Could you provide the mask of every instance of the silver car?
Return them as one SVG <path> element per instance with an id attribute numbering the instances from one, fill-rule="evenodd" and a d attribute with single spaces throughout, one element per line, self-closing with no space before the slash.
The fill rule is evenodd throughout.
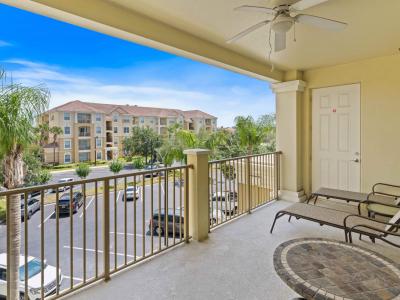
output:
<path id="1" fill-rule="evenodd" d="M 135 200 L 139 199 L 140 195 L 140 187 L 136 186 L 128 186 L 126 190 L 126 199 L 127 201 L 131 200 Z M 125 201 L 125 196 L 123 193 L 122 197 L 122 201 Z"/>
<path id="2" fill-rule="evenodd" d="M 40 203 L 39 199 L 31 197 L 27 199 L 27 219 L 30 219 L 32 215 L 36 212 L 40 210 Z M 22 198 L 21 201 L 21 216 L 22 220 L 24 220 L 25 214 L 25 202 Z"/>

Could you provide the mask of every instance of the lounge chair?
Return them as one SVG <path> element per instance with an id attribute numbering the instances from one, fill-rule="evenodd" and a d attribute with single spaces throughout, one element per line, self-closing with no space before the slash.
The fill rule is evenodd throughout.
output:
<path id="1" fill-rule="evenodd" d="M 275 216 L 275 217 L 269 233 L 272 233 L 277 220 L 283 216 L 288 214 L 290 222 L 291 217 L 295 217 L 297 219 L 304 219 L 324 225 L 335 227 L 344 230 L 346 241 L 352 242 L 351 233 L 359 233 L 361 239 L 361 235 L 367 235 L 374 243 L 375 239 L 379 239 L 392 245 L 400 248 L 400 244 L 397 244 L 387 239 L 387 236 L 395 236 L 400 237 L 400 211 L 388 222 L 386 222 L 346 212 L 324 207 L 302 203 L 295 203 L 284 209 L 279 211 Z"/>
<path id="2" fill-rule="evenodd" d="M 392 192 L 385 192 L 381 190 L 383 188 L 399 190 L 400 193 L 400 186 L 383 183 L 378 183 L 373 185 L 371 193 L 364 193 L 341 190 L 337 189 L 325 188 L 324 187 L 320 188 L 309 197 L 306 202 L 308 203 L 313 200 L 315 205 L 320 197 L 328 199 L 333 199 L 346 201 L 347 203 L 352 202 L 358 203 L 358 212 L 360 216 L 362 207 L 366 208 L 368 212 L 368 217 L 376 214 L 391 217 L 395 215 L 400 208 L 400 195 Z"/>

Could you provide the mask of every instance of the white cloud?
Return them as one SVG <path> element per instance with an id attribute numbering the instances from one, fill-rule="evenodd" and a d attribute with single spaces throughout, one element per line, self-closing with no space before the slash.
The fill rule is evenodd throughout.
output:
<path id="1" fill-rule="evenodd" d="M 0 47 L 5 47 L 12 46 L 12 44 L 6 41 L 2 40 L 0 40 Z"/>
<path id="2" fill-rule="evenodd" d="M 262 114 L 274 111 L 274 100 L 266 88 L 266 94 L 255 91 L 250 87 L 240 86 L 237 82 L 232 86 L 213 88 L 200 88 L 193 84 L 186 84 L 182 83 L 178 86 L 173 80 L 154 83 L 156 82 L 150 78 L 139 83 L 122 82 L 118 84 L 111 84 L 107 82 L 107 75 L 102 78 L 96 78 L 85 76 L 82 70 L 69 71 L 57 66 L 17 59 L 11 59 L 2 62 L 12 65 L 12 76 L 14 80 L 27 85 L 35 85 L 43 82 L 51 91 L 51 98 L 50 107 L 54 107 L 73 100 L 79 100 L 93 102 L 123 104 L 171 108 L 176 108 L 184 110 L 193 109 L 199 109 L 218 117 L 218 124 L 224 126 L 232 126 L 234 118 L 238 115 L 250 115 L 257 117 Z"/>

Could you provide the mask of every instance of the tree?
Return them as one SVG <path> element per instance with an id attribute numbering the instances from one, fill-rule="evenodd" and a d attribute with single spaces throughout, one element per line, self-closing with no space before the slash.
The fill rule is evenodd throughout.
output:
<path id="1" fill-rule="evenodd" d="M 250 116 L 247 117 L 239 116 L 235 118 L 235 124 L 237 136 L 239 140 L 241 146 L 246 147 L 248 155 L 252 155 L 255 147 L 259 146 L 265 139 L 270 129 L 270 128 L 263 123 L 257 122 Z"/>
<path id="2" fill-rule="evenodd" d="M 84 179 L 90 174 L 91 170 L 88 164 L 84 163 L 79 163 L 75 171 L 77 175 L 78 176 L 82 179 Z"/>
<path id="3" fill-rule="evenodd" d="M 37 117 L 45 111 L 48 107 L 50 93 L 44 86 L 28 87 L 8 81 L 3 72 L 0 75 L 1 82 L 0 89 L 0 135 L 1 139 L 0 148 L 0 159 L 2 163 L 4 186 L 8 189 L 13 189 L 22 186 L 24 182 L 24 165 L 23 156 L 24 152 L 35 139 L 35 134 L 33 126 Z M 20 196 L 16 194 L 9 197 L 9 215 L 7 215 L 10 235 L 9 252 L 9 265 L 7 266 L 10 275 L 7 279 L 10 289 L 10 294 L 7 299 L 15 300 L 19 299 L 19 273 L 20 257 L 21 235 L 21 219 Z"/>
<path id="4" fill-rule="evenodd" d="M 123 169 L 124 165 L 121 161 L 117 160 L 113 160 L 110 164 L 109 167 L 110 171 L 114 173 L 115 174 L 119 173 L 122 169 Z"/>
<path id="5" fill-rule="evenodd" d="M 155 149 L 159 148 L 162 144 L 162 141 L 159 135 L 149 128 L 134 127 L 130 136 L 124 139 L 124 152 L 131 156 L 136 155 L 141 155 L 145 157 L 146 165 L 148 161 L 148 156 L 150 155 L 153 162 L 155 153 Z"/>
<path id="6" fill-rule="evenodd" d="M 29 150 L 26 151 L 23 156 L 24 166 L 24 182 L 27 186 L 43 184 L 47 183 L 51 179 L 51 175 L 49 171 L 42 168 L 40 153 L 40 149 L 35 146 L 30 146 Z"/>
<path id="7" fill-rule="evenodd" d="M 59 135 L 63 133 L 63 132 L 62 128 L 55 126 L 50 128 L 50 133 L 53 134 L 53 165 L 55 165 L 55 152 L 57 140 Z"/>

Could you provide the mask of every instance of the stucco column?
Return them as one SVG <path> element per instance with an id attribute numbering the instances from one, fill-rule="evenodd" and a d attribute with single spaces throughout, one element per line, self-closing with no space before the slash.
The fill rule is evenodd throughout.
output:
<path id="1" fill-rule="evenodd" d="M 302 101 L 303 93 L 306 83 L 300 80 L 293 80 L 284 82 L 271 84 L 271 88 L 276 95 L 276 150 L 282 151 L 281 162 L 281 190 L 278 198 L 296 202 L 300 202 L 304 201 L 305 197 L 303 186 L 302 173 L 302 139 L 301 135 L 302 121 Z"/>
<path id="2" fill-rule="evenodd" d="M 189 171 L 189 233 L 194 240 L 201 241 L 208 238 L 209 218 L 209 207 L 208 184 L 208 156 L 210 151 L 206 149 L 190 149 L 183 151 L 187 156 L 187 163 L 194 166 Z"/>

